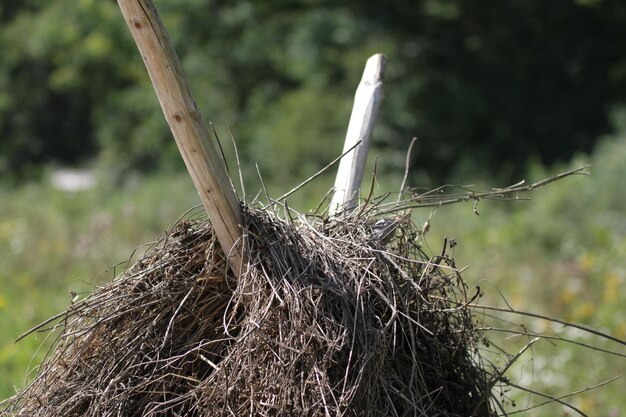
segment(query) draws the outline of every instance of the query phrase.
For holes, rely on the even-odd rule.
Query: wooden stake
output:
[[[230,255],[230,264],[238,275],[242,258],[241,231],[241,211],[239,202],[233,189],[223,162],[218,155],[193,99],[179,60],[166,31],[151,0],[118,0],[118,4],[143,59],[167,122],[211,221],[218,239],[225,253]]]
[[[330,207],[330,215],[339,215],[350,212],[354,209],[362,180],[373,127],[383,95],[382,88],[382,81],[387,58],[381,54],[376,54],[368,59],[361,81],[356,91],[353,108],[344,144],[344,153],[358,144],[354,150],[342,158],[336,178],[333,197]]]

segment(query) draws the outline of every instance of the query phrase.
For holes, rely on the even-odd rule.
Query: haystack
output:
[[[115,280],[69,308],[57,321],[61,329],[56,347],[41,368],[35,381],[13,400],[3,415],[12,416],[483,416],[493,416],[492,381],[481,362],[477,347],[482,335],[474,329],[465,286],[451,258],[445,251],[434,257],[427,256],[417,243],[419,231],[407,215],[395,218],[393,238],[385,244],[376,225],[375,211],[334,221],[321,217],[302,216],[292,223],[263,210],[247,207],[244,212],[250,267],[239,281],[226,268],[226,259],[207,219],[186,219],[174,225],[146,255]]]

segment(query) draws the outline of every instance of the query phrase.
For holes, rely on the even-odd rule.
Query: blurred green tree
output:
[[[391,60],[396,72],[387,86],[394,96],[383,108],[384,118],[393,132],[387,138],[391,147],[397,147],[410,131],[421,138],[422,152],[416,152],[416,165],[441,177],[463,161],[506,176],[520,173],[531,157],[547,164],[568,158],[576,151],[590,151],[600,135],[608,131],[610,110],[626,98],[626,61],[622,52],[626,47],[626,3],[618,0],[571,0],[555,2],[536,0],[515,0],[503,2],[446,0],[392,0],[379,7],[372,2],[353,2],[353,7],[363,11],[369,22],[393,38],[397,47]]]
[[[520,173],[532,157],[548,164],[568,157],[575,151],[591,151],[597,137],[609,129],[608,117],[613,107],[624,102],[626,82],[626,3],[620,0],[568,0],[557,2],[518,0],[499,2],[448,0],[391,0],[387,2],[310,0],[256,2],[249,0],[161,0],[156,3],[174,42],[206,120],[214,121],[221,137],[232,126],[247,171],[253,172],[257,160],[269,179],[308,175],[340,152],[354,92],[367,56],[381,51],[390,57],[386,80],[386,98],[375,133],[374,146],[386,156],[387,165],[398,164],[412,136],[421,138],[414,166],[437,182],[445,180],[460,164],[506,176]],[[147,77],[114,1],[78,0],[5,1],[0,7],[0,46],[3,52],[0,68],[0,173],[20,176],[47,162],[76,163],[97,155],[121,177],[128,171],[181,166]]]

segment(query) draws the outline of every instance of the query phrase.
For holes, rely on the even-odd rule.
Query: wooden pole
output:
[[[354,209],[362,180],[373,127],[383,95],[382,86],[383,76],[387,58],[381,54],[376,54],[368,59],[361,81],[356,91],[353,108],[344,144],[344,153],[358,144],[354,150],[343,157],[340,163],[335,182],[333,198],[330,207],[330,215],[339,215],[350,212]]]
[[[143,59],[162,109],[191,177],[205,207],[219,241],[225,253],[230,255],[230,265],[239,275],[242,255],[241,235],[241,211],[239,201],[233,189],[223,162],[216,151],[193,98],[179,60],[166,31],[151,0],[118,0],[118,4]]]

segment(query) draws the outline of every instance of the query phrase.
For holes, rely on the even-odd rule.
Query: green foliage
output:
[[[352,97],[366,58],[376,51],[388,54],[387,95],[373,143],[382,153],[394,155],[404,151],[413,135],[421,138],[414,166],[431,178],[446,178],[459,163],[508,174],[521,171],[530,156],[548,162],[569,157],[576,150],[590,151],[597,135],[608,130],[607,113],[615,103],[624,103],[626,65],[620,57],[626,37],[623,21],[626,8],[620,0],[547,2],[532,0],[477,4],[453,0],[396,0],[384,3],[309,1],[283,2],[164,0],[157,4],[190,79],[191,86],[207,121],[214,121],[219,131],[234,130],[247,171],[254,171],[255,160],[271,175],[300,175],[303,169],[318,168],[340,151]],[[98,155],[120,179],[129,172],[182,167],[140,59],[114,1],[33,0],[26,2],[5,2],[0,8],[0,46],[3,51],[0,78],[0,173],[18,178],[41,171],[41,164],[51,161],[78,164]],[[302,165],[281,166],[285,160],[274,157],[289,152],[307,159]],[[311,140],[319,144],[311,155]]]
[[[495,2],[467,2],[451,0],[411,1],[395,0],[381,5],[371,2],[356,2],[364,8],[373,24],[394,40],[398,49],[391,54],[391,62],[397,67],[395,76],[402,87],[402,94],[394,105],[385,107],[393,112],[403,109],[413,114],[397,127],[396,132],[414,131],[422,140],[425,150],[417,156],[417,164],[432,174],[448,174],[451,167],[468,158],[482,163],[481,168],[506,174],[520,172],[529,157],[539,158],[545,163],[567,159],[576,151],[589,151],[598,135],[607,130],[607,106],[623,101],[626,69],[618,51],[624,49],[624,25],[619,22],[626,14],[626,6],[622,1],[574,2],[549,2],[534,0]],[[387,113],[385,121],[398,120]]]
[[[66,193],[55,189],[45,182],[25,185],[18,189],[0,188],[0,313],[0,398],[4,399],[15,392],[13,386],[22,387],[26,370],[41,361],[49,340],[39,349],[43,339],[38,333],[14,345],[14,340],[25,331],[67,307],[71,299],[70,291],[81,293],[90,292],[95,281],[105,282],[114,277],[114,263],[126,261],[136,248],[155,239],[188,208],[199,203],[191,181],[186,175],[167,176],[127,182],[123,189],[115,189],[104,180],[96,189],[74,193]]]

